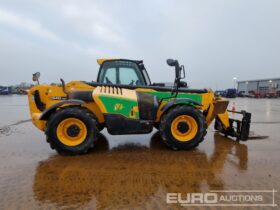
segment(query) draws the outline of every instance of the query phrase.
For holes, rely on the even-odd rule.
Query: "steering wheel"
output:
[[[134,85],[134,80],[130,80],[132,81],[128,84],[131,86]]]
[[[142,84],[138,79],[136,82],[136,86],[138,86],[142,85]]]
[[[112,84],[112,83],[107,76],[106,78],[105,76],[106,84]]]

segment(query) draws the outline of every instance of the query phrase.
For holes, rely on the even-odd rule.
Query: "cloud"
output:
[[[30,0],[13,0],[0,2],[0,69],[5,69],[5,73],[1,74],[0,81],[24,80],[24,72],[41,71],[44,81],[51,82],[59,75],[63,75],[67,80],[74,79],[88,80],[88,75],[96,74],[98,70],[95,59],[99,57],[115,57],[135,59],[143,59],[153,82],[170,81],[174,80],[174,71],[166,65],[165,59],[172,57],[177,59],[186,66],[187,80],[191,88],[208,87],[223,89],[233,86],[232,78],[236,76],[241,80],[269,77],[279,77],[280,59],[279,60],[280,43],[279,39],[280,33],[280,17],[279,13],[280,1],[245,0],[225,1],[209,0],[205,1],[189,0],[191,1],[179,0],[132,1],[128,0],[109,1],[75,0],[50,0],[46,1]],[[10,71],[23,75],[16,78],[9,74]]]
[[[10,11],[6,10],[0,8],[0,23],[8,26],[9,27],[13,27],[24,31],[34,36],[35,36],[49,40],[54,41],[58,41],[59,39],[55,34],[47,29],[41,25],[41,23],[23,16],[21,16],[17,14]]]
[[[110,45],[126,47],[128,42],[125,42],[123,38],[124,36],[119,29],[120,29],[120,25],[117,21],[117,18],[113,18],[110,14],[109,9],[107,11],[100,9],[98,5],[93,2],[89,5],[84,5],[72,3],[64,4],[60,5],[60,14],[67,20],[71,20],[71,27],[78,32],[84,35],[92,38],[99,42],[104,42]]]

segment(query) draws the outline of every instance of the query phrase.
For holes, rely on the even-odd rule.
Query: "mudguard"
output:
[[[201,104],[195,100],[188,98],[177,98],[175,99],[170,101],[164,105],[161,109],[162,112],[164,112],[174,105],[180,104],[184,104],[193,105],[201,106]]]
[[[42,120],[47,120],[49,117],[56,109],[57,108],[63,105],[68,104],[80,105],[85,103],[84,101],[75,99],[71,99],[69,100],[65,100],[57,103],[51,106],[45,110],[42,114],[39,119]]]

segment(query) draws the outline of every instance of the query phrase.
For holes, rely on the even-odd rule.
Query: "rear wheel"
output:
[[[157,123],[154,123],[154,128],[158,130],[159,130],[159,122],[155,122]]]
[[[197,146],[203,139],[206,133],[205,119],[203,115],[199,110],[195,108],[190,106],[185,105],[183,106],[177,106],[174,108],[169,110],[162,118],[160,124],[160,133],[163,139],[167,145],[175,150],[186,150],[191,149]]]
[[[47,124],[47,129],[46,131],[47,139],[52,149],[55,149],[58,153],[66,155],[74,155],[86,153],[92,146],[97,137],[98,131],[96,126],[96,122],[93,117],[91,113],[85,109],[78,107],[67,107],[61,109],[52,115]]]

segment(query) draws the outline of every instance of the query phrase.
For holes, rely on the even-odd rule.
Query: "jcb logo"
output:
[[[119,111],[123,109],[123,105],[119,103],[117,103],[116,105],[115,103],[114,109],[115,111]]]

